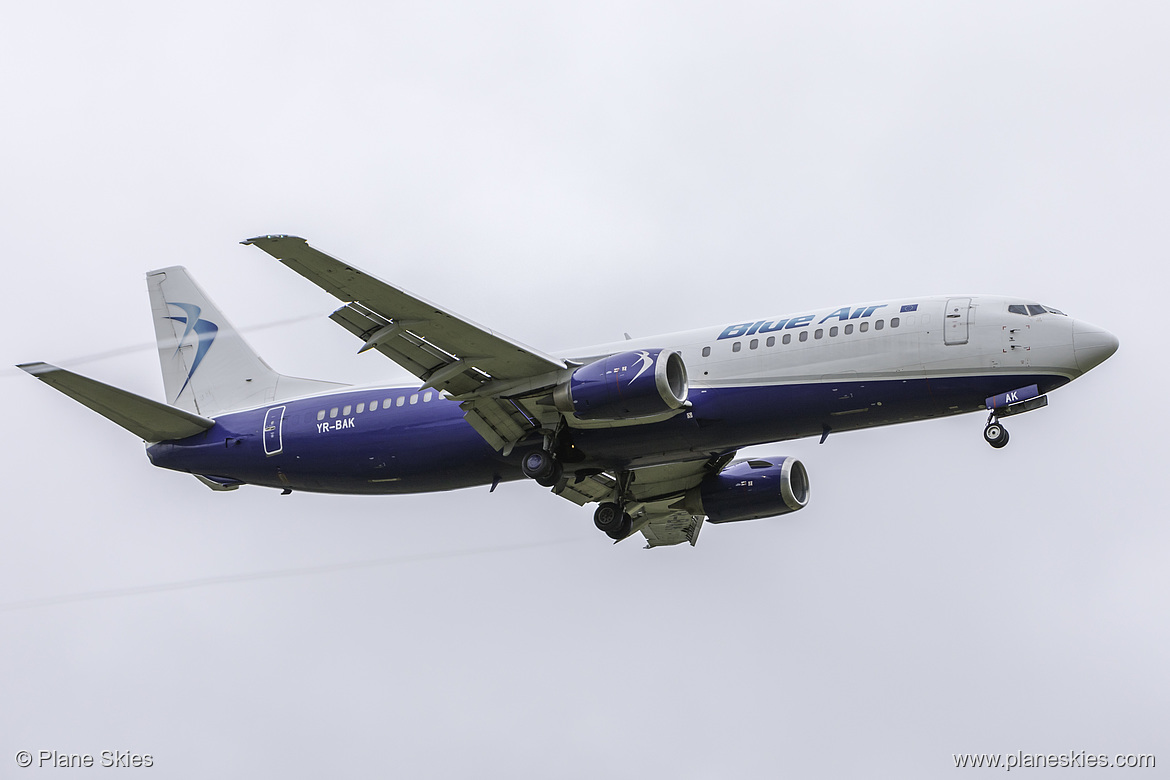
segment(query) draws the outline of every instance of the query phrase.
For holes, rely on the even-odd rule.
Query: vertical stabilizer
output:
[[[335,383],[289,377],[275,372],[250,347],[183,267],[176,266],[148,272],[147,279],[159,356],[168,403],[204,416],[210,416],[226,411],[251,407],[340,387]]]

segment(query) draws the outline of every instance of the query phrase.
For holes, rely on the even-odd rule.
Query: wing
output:
[[[507,399],[509,395],[527,393],[554,385],[567,366],[564,362],[493,331],[314,249],[302,238],[291,236],[262,236],[241,242],[261,249],[347,304],[331,314],[331,318],[364,341],[361,351],[375,349],[423,381],[422,387],[440,389],[461,400],[467,421],[495,448],[509,451],[512,445],[541,426],[521,405]]]
[[[702,460],[682,462],[644,468],[612,475],[608,473],[568,476],[552,491],[580,505],[592,502],[614,501],[621,497],[632,522],[630,533],[625,538],[639,532],[645,537],[647,548],[679,544],[685,542],[695,545],[705,517],[698,511],[691,493],[708,474],[718,472],[735,456],[733,451]]]
[[[276,235],[249,239],[241,243],[256,246],[345,303],[330,317],[364,341],[361,351],[375,349],[432,387],[446,392],[460,402],[467,420],[493,447],[507,455],[515,444],[535,432],[550,429],[560,418],[554,407],[545,407],[542,398],[572,369],[563,361],[505,337],[316,250],[300,237]],[[696,541],[704,516],[691,510],[694,501],[687,494],[710,472],[719,470],[734,454],[628,471],[568,473],[552,490],[579,505],[603,501],[620,501],[633,520],[629,536],[641,531],[650,547]]]

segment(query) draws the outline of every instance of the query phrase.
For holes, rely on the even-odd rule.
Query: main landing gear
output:
[[[633,521],[630,514],[625,511],[626,502],[634,473],[624,470],[616,472],[617,481],[612,500],[600,503],[594,514],[595,526],[616,542],[629,537],[633,529]],[[559,458],[555,455],[551,437],[546,437],[544,448],[532,450],[523,455],[520,465],[523,474],[544,487],[555,487],[562,477],[564,470]],[[587,473],[600,473],[596,471]]]
[[[546,450],[533,450],[524,456],[521,463],[521,469],[525,476],[532,479],[543,487],[553,487],[561,477],[563,470],[562,466],[552,453]]]
[[[632,519],[619,504],[612,502],[602,502],[595,511],[594,520],[596,527],[612,539],[618,541],[629,535],[632,529]]]
[[[596,527],[616,542],[620,541],[631,535],[633,528],[633,520],[630,514],[626,511],[627,501],[630,497],[630,489],[634,479],[634,472],[627,470],[621,469],[614,472],[617,483],[613,495],[613,500],[600,503],[594,514],[594,522]]]
[[[555,487],[562,477],[563,473],[562,459],[572,463],[581,459],[575,456],[573,444],[567,437],[563,422],[554,430],[542,430],[543,440],[539,449],[533,449],[523,455],[520,466],[523,474],[543,487]]]
[[[993,412],[989,417],[983,433],[985,441],[994,448],[1001,448],[1007,445],[1009,440],[1009,434],[1007,430],[997,419]]]

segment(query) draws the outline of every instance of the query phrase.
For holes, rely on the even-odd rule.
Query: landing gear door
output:
[[[265,417],[263,431],[264,448],[266,456],[278,455],[282,450],[282,431],[285,406],[280,406],[269,409]]]
[[[944,317],[944,345],[959,345],[968,343],[968,335],[970,298],[954,298],[947,301]]]

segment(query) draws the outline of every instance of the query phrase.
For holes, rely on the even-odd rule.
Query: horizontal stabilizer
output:
[[[215,424],[213,420],[126,391],[42,362],[35,362],[16,366],[148,442],[183,439],[209,429]]]

